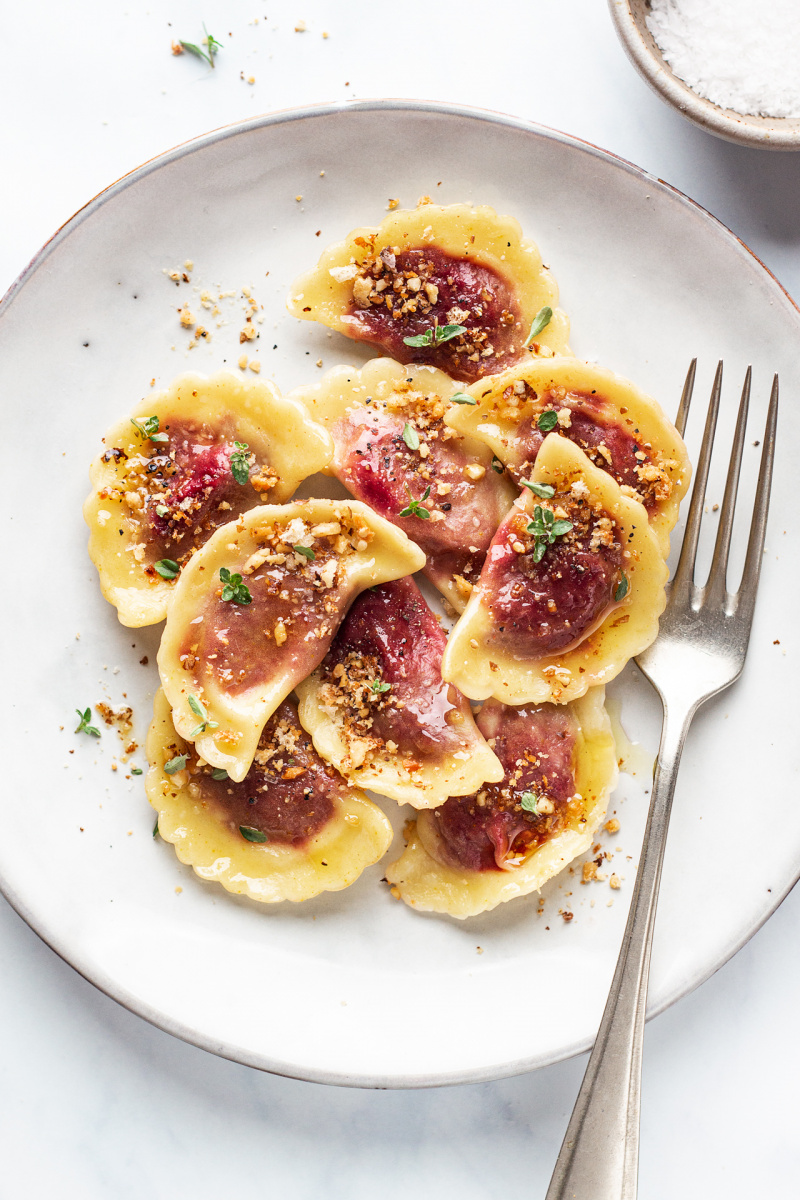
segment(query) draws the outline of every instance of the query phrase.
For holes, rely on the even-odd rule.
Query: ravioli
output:
[[[656,639],[668,572],[642,504],[624,495],[613,477],[595,467],[574,443],[553,433],[545,439],[531,472],[530,484],[501,525],[493,541],[479,581],[464,612],[451,633],[443,659],[442,675],[473,699],[496,698],[510,704],[567,702],[585,694],[589,688],[612,680],[628,661]]]
[[[676,522],[681,501],[689,486],[691,471],[684,442],[657,402],[639,390],[633,383],[597,366],[571,358],[558,357],[547,361],[528,361],[471,387],[468,393],[477,403],[452,408],[444,418],[447,425],[462,434],[483,440],[518,482],[526,477],[549,430],[578,444],[596,466],[612,475],[625,495],[643,502],[665,558],[669,551],[669,535]]]
[[[502,767],[475,725],[470,706],[458,689],[441,680],[441,659],[447,638],[414,581],[406,577],[362,593],[351,607],[319,669],[298,687],[300,722],[312,735],[317,752],[349,781],[416,808],[436,807],[449,796],[470,793],[485,781],[502,779]]]
[[[323,253],[316,268],[304,274],[294,283],[288,303],[289,311],[298,318],[317,321],[356,340],[374,344],[402,363],[424,362],[438,367],[457,380],[474,381],[533,355],[565,352],[569,323],[557,306],[557,285],[543,265],[537,245],[523,237],[519,222],[486,206],[440,206],[427,201],[415,209],[390,212],[377,228],[358,228]],[[552,312],[548,324],[525,346],[538,314],[544,309]]]
[[[179,570],[218,527],[265,500],[280,503],[290,498],[302,480],[327,466],[334,447],[328,435],[296,401],[282,397],[272,383],[243,380],[225,371],[209,378],[194,374],[182,375],[166,391],[143,398],[133,415],[110,429],[103,440],[106,448],[91,464],[92,491],[83,508],[90,530],[89,553],[98,570],[103,596],[117,608],[121,624],[135,628],[164,620]]]
[[[443,423],[458,385],[438,369],[425,366],[404,366],[382,357],[369,362],[360,370],[344,366],[333,369],[316,385],[296,389],[290,396],[304,404],[313,418],[331,432],[336,448],[329,468],[351,493],[403,530],[426,553],[425,573],[457,611],[462,611],[481,569],[490,541],[516,494],[508,478],[494,469],[492,455],[480,441],[456,434]]]
[[[236,783],[198,757],[195,749],[176,734],[167,699],[159,689],[146,747],[150,768],[145,779],[148,798],[158,813],[158,833],[173,845],[179,859],[205,880],[217,882],[229,891],[266,903],[306,900],[322,892],[340,890],[352,884],[366,867],[382,858],[392,839],[392,828],[384,814],[359,791],[348,786],[319,756],[299,723],[295,705],[285,700],[268,721],[259,740],[255,762],[243,781]]]
[[[399,531],[360,502],[312,499],[279,506],[260,506],[217,530],[185,567],[176,586],[157,657],[162,684],[173,711],[176,729],[212,767],[224,768],[233,780],[242,781],[251,765],[264,724],[293,688],[313,671],[323,659],[350,604],[361,590],[416,571],[424,564],[424,554]]]
[[[595,688],[573,704],[511,707],[489,699],[478,717],[478,727],[494,747],[506,773],[502,782],[489,785],[474,795],[449,799],[442,807],[421,813],[406,831],[407,846],[402,856],[385,871],[394,894],[419,911],[443,912],[458,918],[469,917],[541,888],[544,883],[590,847],[617,778],[616,750],[604,704],[604,688]]]

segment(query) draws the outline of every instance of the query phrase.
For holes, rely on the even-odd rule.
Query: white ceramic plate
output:
[[[260,340],[244,347],[285,390],[319,374],[317,365],[363,358],[354,344],[288,317],[283,302],[290,280],[353,225],[379,222],[391,196],[410,206],[426,192],[442,202],[479,201],[516,215],[554,269],[573,328],[572,349],[630,376],[673,412],[689,358],[698,355],[701,401],[719,355],[727,360],[726,431],[746,362],[753,361],[756,420],[761,423],[772,372],[780,370],[784,400],[772,516],[750,655],[742,682],[699,714],[684,757],[664,877],[651,984],[651,1012],[662,1009],[705,979],[742,945],[792,886],[800,860],[800,806],[797,802],[796,686],[791,667],[796,639],[796,477],[784,447],[797,444],[799,313],[772,277],[733,235],[687,199],[635,168],[577,140],[504,117],[420,103],[361,102],[265,117],[208,135],[133,172],[81,210],[41,252],[0,308],[0,392],[3,398],[6,640],[3,731],[5,798],[0,814],[0,877],[8,900],[48,944],[98,987],[158,1026],[218,1054],[277,1072],[330,1083],[399,1087],[494,1078],[553,1062],[588,1047],[601,1014],[630,897],[645,811],[646,769],[622,780],[612,804],[622,825],[618,836],[601,838],[623,883],[619,892],[569,874],[549,885],[540,917],[535,896],[465,923],[414,913],[390,897],[377,866],[350,889],[300,906],[261,907],[198,880],[151,832],[153,820],[140,780],[111,769],[120,742],[107,730],[100,742],[73,735],[75,706],[128,696],[142,741],[156,684],[157,629],[128,632],[100,596],[80,514],[90,459],[107,424],[187,367],[208,372],[237,362],[244,307],[240,297],[221,302],[225,325],[201,306],[200,291],[251,288],[261,308]],[[655,751],[660,708],[633,665],[612,688],[631,737]],[[175,309],[186,300],[213,335],[192,351]],[[192,283],[175,286],[162,271],[193,259]],[[758,451],[750,448],[743,487],[751,483]],[[711,483],[709,501],[720,499],[720,469]]]

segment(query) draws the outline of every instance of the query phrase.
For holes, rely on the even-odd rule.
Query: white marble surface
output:
[[[602,0],[511,0],[494,8],[468,0],[457,7],[410,0],[393,8],[370,0],[306,0],[262,6],[181,0],[129,8],[85,0],[66,5],[31,0],[4,13],[0,146],[3,168],[0,292],[62,222],[110,181],[159,152],[206,130],[277,108],[333,99],[389,95],[453,101],[501,110],[565,130],[636,162],[697,199],[750,245],[793,295],[800,295],[800,156],[742,150],[696,130],[649,92],[622,55]],[[116,1198],[286,1195],[361,1200],[381,1189],[426,1200],[453,1192],[465,1200],[501,1197],[524,1186],[526,1196],[543,1196],[582,1072],[583,1059],[499,1083],[412,1093],[346,1091],[267,1076],[180,1043],[107,1000],[58,958],[0,901],[0,1018],[4,1032],[0,1100],[1,1196]],[[800,1000],[800,966],[794,949],[800,920],[800,897],[795,893],[745,949],[706,985],[648,1026],[645,1055],[641,1195],[651,1200],[793,1195],[799,1166],[794,1091],[800,1056],[794,1033]],[[171,57],[170,38],[200,39],[202,20],[225,45],[213,73],[196,59]],[[512,996],[500,1020],[524,1020],[525,996]],[[748,779],[758,811],[770,811],[756,780]],[[48,316],[41,314],[44,352]]]

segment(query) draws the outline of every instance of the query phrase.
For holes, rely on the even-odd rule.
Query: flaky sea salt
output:
[[[646,23],[672,70],[699,95],[722,107],[744,114],[777,117],[800,117],[800,0],[769,0],[761,4],[748,0],[652,0]]]

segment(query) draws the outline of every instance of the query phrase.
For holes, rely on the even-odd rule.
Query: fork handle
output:
[[[554,1170],[546,1200],[636,1200],[637,1184],[642,1049],[650,958],[658,892],[670,813],[681,755],[694,708],[674,719],[664,700],[664,718],[641,857],[628,918],[614,977],[596,1040]]]

